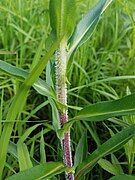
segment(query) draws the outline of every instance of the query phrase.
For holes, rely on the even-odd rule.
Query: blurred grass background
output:
[[[120,76],[135,75],[135,4],[134,0],[116,0],[111,5],[103,15],[95,31],[89,41],[80,47],[77,51],[71,63],[70,69],[67,70],[68,74],[68,80],[71,84],[68,84],[69,94],[68,104],[80,107],[97,102],[116,99],[125,95],[127,87],[133,92],[135,87],[135,80],[111,80],[111,77]],[[44,35],[47,39],[47,37],[50,32],[48,4],[49,0],[0,0],[0,59],[27,70],[32,62],[37,49]],[[37,123],[35,121],[48,120],[45,124],[45,129],[51,129],[51,109],[49,103],[45,107],[40,105],[48,99],[38,94],[31,88],[30,94],[26,104],[24,110],[19,118],[22,120],[29,116],[28,120],[22,124],[17,123],[13,132],[12,141],[16,142],[26,129]],[[74,129],[71,135],[73,142],[73,151],[84,130],[89,127],[88,132],[88,143],[89,152],[92,152],[96,147],[98,143],[100,144],[110,137],[107,127],[112,127],[112,124],[106,123],[90,124],[84,124],[80,122],[75,124]],[[16,79],[8,76],[1,72],[0,73],[0,100],[1,98],[0,117],[1,121],[3,121],[8,110],[9,105],[20,84]],[[56,160],[60,158],[60,145],[54,132],[45,134],[46,152],[47,160]],[[39,143],[40,131],[43,130],[39,128],[31,134],[31,138],[25,143],[29,146],[30,154],[37,159],[40,159],[39,151]],[[93,0],[76,0],[78,21],[88,9],[93,6]],[[104,179],[110,175],[96,166],[88,178],[95,179]],[[9,156],[8,160],[10,164],[13,160],[12,168],[17,172],[18,164]],[[13,170],[8,167],[5,171],[6,176],[13,174]],[[69,109],[69,117],[73,117],[77,111],[75,110]],[[43,55],[47,48],[44,43],[42,53]],[[110,81],[98,82],[100,80],[110,78]],[[52,75],[54,77],[54,66],[52,62]],[[45,79],[45,70],[42,75],[42,78]]]

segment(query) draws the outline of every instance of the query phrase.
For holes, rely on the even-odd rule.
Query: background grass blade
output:
[[[88,148],[87,141],[87,133],[85,132],[82,136],[79,142],[78,143],[75,154],[74,159],[74,166],[76,167],[81,163],[82,163],[83,160],[86,159],[87,155]]]
[[[18,143],[17,145],[18,159],[20,171],[22,171],[32,168],[30,167],[34,167],[33,166],[30,156],[28,149],[26,145],[27,144],[20,142],[22,143]]]
[[[14,157],[14,159],[18,161],[18,156],[17,149],[17,145],[11,141],[10,140],[8,147],[8,153]],[[39,162],[35,160],[35,159],[31,157],[31,160],[34,165],[38,165],[39,163]]]
[[[30,169],[19,173],[12,176],[6,179],[9,180],[17,180],[19,179],[24,180],[43,179],[43,178],[45,179],[50,178],[55,175],[58,174],[62,173],[66,169],[62,163],[58,162],[49,162],[51,163],[47,163],[40,165],[36,166]]]
[[[76,172],[75,179],[78,180],[80,179],[82,175],[84,175],[89,172],[98,161],[101,158],[119,149],[120,148],[133,137],[135,136],[135,125],[133,125],[129,127],[116,134],[96,149],[91,155],[89,155],[87,159],[80,164],[77,168]]]
[[[98,163],[102,168],[103,169],[110,173],[114,175],[119,175],[120,174],[117,168],[109,161],[105,159],[101,158],[98,162]]]
[[[21,113],[22,110],[26,100],[28,93],[28,92],[30,88],[31,87],[42,72],[51,56],[52,56],[58,45],[58,41],[56,41],[51,48],[49,52],[47,52],[43,58],[41,60],[35,67],[31,72],[27,78],[24,82],[24,83],[19,89],[9,109],[6,119],[7,121],[10,120],[13,122],[7,124],[5,120],[4,128],[0,139],[0,158],[1,156],[0,163],[0,179],[2,176],[2,174],[6,159],[7,149],[11,133],[13,128],[14,122],[17,117],[18,114]]]
[[[41,132],[40,145],[40,163],[42,164],[46,162],[46,157],[45,144],[43,133],[43,129]]]
[[[28,137],[37,127],[41,125],[42,124],[37,124],[27,129],[24,133],[20,138],[18,141],[18,143],[23,143]]]
[[[9,153],[16,159],[18,159],[17,151],[17,147],[16,144],[11,141],[10,140],[8,147],[8,153]]]

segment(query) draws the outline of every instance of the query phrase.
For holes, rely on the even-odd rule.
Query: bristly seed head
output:
[[[66,46],[64,46],[60,45],[60,49],[55,52],[55,56],[56,62],[55,61],[56,77],[56,92],[58,101],[64,105],[67,105],[67,93],[66,76],[67,55]],[[61,142],[63,153],[63,160],[65,165],[69,167],[72,167],[72,159],[71,150],[70,143],[71,145],[70,138],[70,132],[66,132],[64,135],[64,137]],[[62,111],[60,108],[59,111],[59,118],[61,126],[62,127],[68,120],[68,113],[67,109],[63,108]],[[67,171],[66,175],[66,179],[69,180],[74,180],[74,176],[73,173],[68,173]]]
[[[65,49],[65,52],[64,49],[60,48],[62,49],[57,50],[55,54],[55,58],[56,60],[55,64],[56,74],[56,91],[58,100],[62,103],[66,105],[67,103],[67,92],[66,77],[66,57],[67,53]]]

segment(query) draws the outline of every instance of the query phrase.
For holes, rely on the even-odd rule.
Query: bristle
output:
[[[56,70],[56,88],[57,98],[59,102],[65,105],[67,105],[67,92],[66,75],[66,67],[67,61],[66,63],[67,57],[67,52],[65,46],[60,46],[60,49],[56,51],[55,56],[56,62],[55,66]],[[70,138],[70,131],[64,134],[64,138],[62,139],[61,144],[63,152],[63,160],[65,165],[69,167],[72,167],[73,163],[72,165],[71,145]],[[65,109],[59,109],[59,118],[61,126],[62,127],[68,120],[68,111]],[[74,180],[74,175],[71,173],[66,173],[66,179],[70,180]]]
[[[57,97],[60,102],[64,104],[67,104],[67,86],[65,81],[66,77],[65,78],[66,74],[66,60],[65,56],[62,56],[66,54],[64,54],[59,50],[57,50],[55,54],[56,64],[55,62],[56,74],[56,89]]]

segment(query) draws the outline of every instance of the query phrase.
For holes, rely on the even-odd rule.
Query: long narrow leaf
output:
[[[120,148],[127,142],[132,138],[135,136],[135,125],[133,125],[129,127],[116,134],[104,143],[90,155],[89,156],[86,160],[79,165],[76,172],[75,179],[78,180],[84,175],[90,171],[98,161],[101,158],[119,149]]]
[[[55,101],[50,97],[48,97],[48,99],[52,109],[52,122],[53,126],[55,129],[56,130],[60,129],[59,118],[59,113],[57,108],[56,105]],[[49,86],[54,87],[54,84],[52,79],[51,66],[50,62],[48,62],[46,69],[46,81]]]
[[[28,77],[29,73],[25,70],[21,68],[16,67],[8,63],[1,60],[0,61],[0,70],[7,74],[16,78],[20,80],[21,81],[23,81]],[[46,96],[54,96],[51,94],[53,94],[52,90],[48,85],[46,82],[39,78],[38,78],[34,84],[33,86],[36,91],[40,94]]]
[[[135,176],[124,174],[125,175],[121,175],[115,176],[109,179],[112,180],[135,180]]]
[[[98,162],[98,163],[101,167],[101,168],[110,173],[114,175],[119,175],[120,174],[117,168],[109,161],[105,159],[101,158]]]
[[[50,178],[55,175],[58,174],[62,173],[66,169],[62,163],[58,162],[49,162],[51,163],[47,163],[40,165],[38,165],[30,169],[16,174],[6,179],[9,180],[20,180],[18,179],[25,180],[32,180],[36,179],[40,180],[41,179],[45,179]]]
[[[28,137],[32,132],[33,131],[39,126],[42,124],[37,124],[27,129],[21,137],[19,138],[18,143],[23,143]]]
[[[86,107],[79,111],[79,113],[72,119],[64,125],[62,129],[58,130],[59,137],[62,138],[63,138],[64,133],[68,131],[75,122],[79,120],[92,121],[96,122],[99,121],[107,120],[107,119],[112,117],[119,116],[130,115],[135,114],[135,93],[132,94],[118,100],[103,102],[97,103]]]
[[[21,171],[23,171],[31,168],[32,167],[33,167],[32,161],[31,160],[30,155],[28,151],[27,147],[25,143],[18,143],[17,145],[18,159],[20,170]]]
[[[118,100],[110,101],[106,102],[102,102],[95,104],[89,106],[84,108],[85,109],[80,110],[76,117],[74,117],[74,120],[80,120],[97,121],[101,121],[107,119],[111,117],[118,116],[128,115],[131,114],[135,114],[135,93],[132,94]]]
[[[45,144],[43,133],[43,129],[41,132],[40,145],[40,163],[42,164],[46,162],[46,157]]]
[[[17,145],[11,141],[10,141],[8,145],[8,151],[7,149],[8,153],[10,153],[18,162],[18,156],[17,149]],[[40,163],[38,161],[31,157],[31,160],[33,164],[37,165]]]
[[[87,142],[87,133],[86,132],[82,135],[81,139],[80,139],[76,149],[74,160],[74,166],[77,167],[81,162],[82,164],[82,162],[87,156],[88,149],[87,145],[88,147]]]
[[[85,42],[90,38],[98,22],[101,15],[112,1],[113,0],[99,0],[99,2],[93,9],[89,10],[87,14],[83,17],[76,27],[75,31],[74,32],[69,41],[70,48],[69,49],[68,57],[69,59],[71,55],[75,50],[77,48]]]

